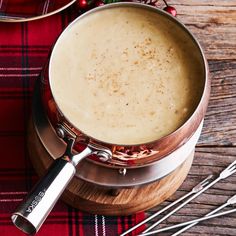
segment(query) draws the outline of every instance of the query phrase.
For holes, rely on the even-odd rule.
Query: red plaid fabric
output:
[[[69,22],[77,16],[76,7],[72,7],[62,13],[43,19],[26,23],[0,23],[0,156],[1,160],[0,169],[0,236],[13,236],[24,235],[11,222],[10,215],[36,181],[37,177],[29,161],[26,143],[27,122],[30,114],[31,100],[35,80],[38,79],[41,70],[46,61],[51,48],[56,39]],[[40,230],[38,234],[43,236],[52,235],[63,236],[68,235],[93,236],[102,235],[110,236],[117,235],[144,219],[144,213],[140,213],[132,216],[124,217],[107,217],[88,214],[74,209],[59,201]],[[132,234],[136,236],[137,232]]]

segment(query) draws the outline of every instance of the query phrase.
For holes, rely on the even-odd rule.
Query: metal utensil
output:
[[[68,0],[54,1],[53,3],[49,1],[32,1],[34,0],[28,1],[18,1],[18,5],[22,6],[17,8],[17,4],[13,1],[2,0],[1,2],[0,15],[0,22],[22,22],[40,19],[57,13],[67,8],[73,4],[77,0]]]
[[[144,231],[142,232],[144,233],[148,232],[162,222],[173,214],[184,206],[191,201],[197,197],[202,193],[221,180],[226,178],[230,176],[231,175],[236,172],[236,159],[234,162],[230,164],[227,168],[222,171],[217,178],[206,186],[201,190],[188,199],[183,203],[180,205],[175,209],[169,213],[161,219],[149,227]]]
[[[234,196],[227,200],[227,202],[222,205],[214,210],[205,215],[205,216],[209,216],[214,214],[227,206],[232,205],[236,203],[236,195],[234,195]],[[190,224],[191,225],[188,225],[182,229],[171,235],[174,236],[175,236],[179,235],[187,230],[192,227],[199,223],[199,220],[198,222]]]
[[[74,153],[73,148],[75,141],[77,137],[74,133],[65,126],[61,125],[58,129],[61,133],[65,142],[67,143],[67,147],[64,154],[53,162],[44,176],[35,186],[16,210],[13,214],[11,218],[13,222],[18,228],[24,232],[29,234],[33,234],[37,232],[50,212],[68,184],[76,172],[76,167],[78,163],[88,156],[92,154],[96,154],[104,161],[109,158],[111,158],[112,154],[110,150],[100,146],[90,143],[89,142],[87,146],[82,152],[78,153]]]
[[[193,194],[198,192],[204,188],[209,182],[212,179],[213,175],[209,175],[209,176],[199,183],[194,187],[193,187],[191,191],[175,201],[165,207],[149,217],[136,225],[128,230],[122,233],[120,236],[124,236],[136,229],[140,227],[142,225],[159,215],[165,211],[172,207],[178,203],[182,201]]]
[[[185,222],[179,224],[164,228],[153,231],[139,235],[140,236],[146,236],[151,235],[162,232],[177,228],[187,225],[197,224],[198,223],[202,221],[210,219],[221,216],[229,214],[236,212],[236,209],[234,209],[222,212],[223,213],[213,214],[214,211],[214,213],[227,206],[228,205],[230,205],[236,203],[236,195],[235,195],[228,201],[232,202],[234,203],[226,203],[209,213],[208,212],[208,216],[206,216],[193,220]]]

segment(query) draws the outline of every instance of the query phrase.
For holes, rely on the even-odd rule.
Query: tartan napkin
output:
[[[11,222],[10,215],[20,203],[22,199],[38,179],[29,161],[26,142],[27,126],[31,108],[31,99],[35,80],[39,79],[39,74],[48,57],[51,48],[57,37],[68,24],[72,20],[78,15],[74,6],[61,13],[39,20],[26,23],[0,23],[0,156],[1,160],[0,169],[0,236],[13,236],[24,235]],[[88,214],[74,209],[59,201],[47,219],[37,235],[40,236],[55,235],[59,236],[72,235],[88,236],[97,235],[110,236],[117,235],[144,219],[144,213],[141,213],[125,217],[108,217]],[[137,232],[132,234],[136,236]]]

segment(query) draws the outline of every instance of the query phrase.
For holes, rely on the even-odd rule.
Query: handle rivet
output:
[[[99,151],[98,153],[97,151],[97,155],[102,162],[106,162],[107,161],[111,158],[109,154],[108,153],[103,151]]]
[[[57,135],[61,138],[63,139],[65,137],[65,133],[63,129],[59,127],[57,127],[56,130]]]
[[[119,170],[119,174],[123,175],[124,177],[126,175],[127,171],[127,169],[126,168],[122,168],[120,169]]]

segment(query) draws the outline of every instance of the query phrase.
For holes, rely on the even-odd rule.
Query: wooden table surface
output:
[[[193,165],[187,178],[179,190],[169,199],[160,206],[150,210],[146,213],[149,215],[188,192],[200,181],[210,174],[217,174],[222,170],[230,163],[236,159],[236,0],[168,0],[169,4],[174,6],[177,10],[179,19],[192,31],[202,46],[209,63],[210,75],[212,79],[212,85],[211,96],[202,133],[196,148],[196,152]],[[165,221],[160,227],[168,226],[200,217],[217,207],[226,202],[228,198],[236,193],[236,173],[233,176],[221,181],[215,185]],[[226,216],[203,222],[185,232],[181,235],[229,235],[236,236],[236,213]],[[157,235],[171,235],[170,231],[169,233],[161,233]]]

